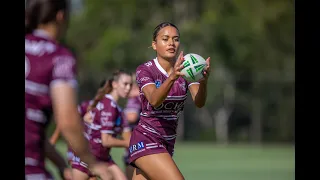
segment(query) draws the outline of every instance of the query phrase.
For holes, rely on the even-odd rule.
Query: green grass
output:
[[[294,146],[260,146],[238,145],[221,146],[199,143],[180,143],[176,145],[174,158],[178,166],[187,180],[207,180],[211,179],[222,180],[291,180],[295,179],[294,174],[295,169]],[[123,168],[122,159],[123,149],[119,148],[114,148],[112,151],[112,155],[114,159],[121,168]],[[59,151],[65,156],[66,148],[65,144],[60,142],[57,146]],[[49,161],[48,163],[48,169],[56,176],[57,174],[54,167]]]

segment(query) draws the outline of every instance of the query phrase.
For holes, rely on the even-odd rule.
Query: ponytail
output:
[[[97,92],[92,104],[88,106],[87,111],[89,111],[93,109],[104,96],[106,94],[110,93],[112,90],[112,81],[114,80],[110,79],[106,82],[105,79],[103,85],[101,88],[102,83],[101,82],[100,87]]]
[[[92,104],[88,106],[87,111],[89,111],[93,109],[97,105],[99,101],[101,101],[105,94],[107,94],[111,93],[113,89],[112,85],[113,81],[117,81],[118,80],[120,75],[123,74],[132,75],[128,72],[123,70],[119,70],[114,72],[111,78],[106,81],[107,80],[103,80],[100,84],[100,87],[97,92]]]

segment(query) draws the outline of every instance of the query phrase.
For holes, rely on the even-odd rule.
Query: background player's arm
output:
[[[60,129],[56,126],[55,130],[50,139],[50,143],[53,145],[55,145],[60,136]]]
[[[76,152],[81,159],[89,165],[91,165],[96,162],[94,158],[90,151],[88,142],[83,135],[84,130],[80,118],[77,107],[76,98],[76,93],[74,85],[76,81],[75,78],[75,60],[72,56],[68,55],[61,55],[54,57],[53,61],[54,65],[52,72],[52,80],[50,84],[50,93],[52,101],[52,105],[57,127],[75,152]]]
[[[112,147],[125,147],[125,148],[129,147],[129,140],[122,139],[118,139],[113,137],[112,134],[106,133],[102,133],[102,145],[105,147],[111,148]]]
[[[56,85],[51,88],[51,93],[53,105],[54,113],[57,124],[57,128],[59,129],[73,149],[80,157],[85,162],[89,164],[94,162],[94,158],[90,153],[88,141],[85,138],[82,133],[84,130],[82,124],[81,119],[77,110],[75,91],[73,87],[66,83],[62,82]]]
[[[123,139],[129,143],[130,141],[131,135],[131,131],[129,130],[125,130],[121,133],[123,134],[121,135]]]
[[[47,140],[45,142],[45,155],[59,170],[62,176],[64,172],[68,167],[67,164],[62,157],[56,150],[54,146]]]
[[[139,117],[139,113],[137,113],[139,112],[129,111],[125,113],[126,117],[127,120],[129,124],[133,124],[137,122],[135,121],[137,121]]]

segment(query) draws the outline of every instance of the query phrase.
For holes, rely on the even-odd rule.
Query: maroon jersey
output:
[[[184,105],[187,95],[188,87],[194,83],[189,84],[186,80],[180,77],[175,81],[168,95],[162,104],[157,107],[152,107],[141,90],[146,86],[150,84],[155,84],[157,88],[168,78],[168,75],[164,69],[160,65],[156,57],[156,59],[147,62],[139,66],[136,71],[136,78],[140,91],[141,106],[142,110],[138,127],[141,130],[156,134],[162,136],[166,140],[171,140],[175,139],[178,120],[179,115],[183,109]]]
[[[50,95],[50,89],[61,82],[69,83],[72,86],[76,86],[75,68],[76,62],[70,51],[60,45],[55,41],[49,38],[44,31],[37,30],[33,34],[25,35],[25,173],[27,177],[31,176],[40,177],[45,170],[45,161],[44,163],[45,156],[44,151],[45,129],[49,119],[48,116],[52,111],[52,107]]]
[[[89,140],[91,147],[92,152],[98,159],[107,161],[110,157],[110,148],[104,147],[102,146],[101,133],[112,134],[113,138],[120,134],[124,131],[130,131],[128,124],[123,118],[122,110],[113,99],[112,96],[107,94],[97,105],[94,109],[90,112],[93,118],[93,122],[89,125],[91,126],[87,129],[87,133],[89,136]]]
[[[93,103],[93,100],[88,100],[90,101],[84,101],[80,104],[78,106],[78,112],[79,112],[81,117],[83,118],[86,113],[89,106],[90,105]]]

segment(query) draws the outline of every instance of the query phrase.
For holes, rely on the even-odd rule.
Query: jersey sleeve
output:
[[[101,125],[100,133],[114,134],[114,130],[115,124],[119,116],[119,112],[117,108],[109,104],[105,105],[104,106],[100,111],[99,109],[98,114],[97,119],[98,117]]]
[[[53,60],[52,80],[51,81],[50,86],[52,86],[60,82],[64,82],[68,83],[74,87],[76,87],[77,83],[76,78],[76,61],[74,57],[71,53],[62,53],[54,56],[52,60]]]
[[[190,82],[186,81],[187,83],[187,85],[188,89],[191,85],[200,84],[199,82]]]
[[[136,81],[139,87],[140,91],[142,91],[142,89],[146,86],[151,84],[155,84],[155,82],[153,78],[152,74],[148,68],[145,64],[141,65],[136,69]]]

